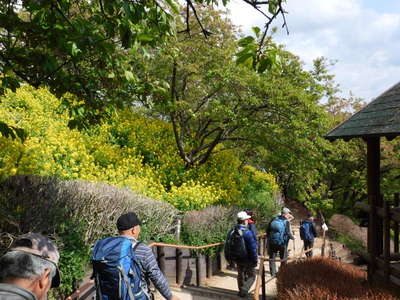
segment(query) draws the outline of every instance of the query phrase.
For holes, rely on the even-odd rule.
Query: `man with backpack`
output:
[[[282,210],[280,216],[276,217],[268,224],[266,232],[267,234],[268,250],[269,258],[271,259],[269,263],[271,276],[275,276],[277,272],[276,271],[276,264],[275,260],[278,254],[281,260],[283,260],[280,265],[286,264],[287,252],[287,247],[289,239],[294,240],[294,237],[291,232],[290,227],[289,221],[292,217],[291,212],[288,208],[284,207]]]
[[[300,236],[303,241],[304,245],[304,250],[312,249],[314,245],[314,240],[317,236],[317,232],[314,221],[314,217],[310,212],[307,216],[307,219],[302,222],[300,226]],[[311,257],[314,255],[313,254],[312,250],[305,253],[307,257]]]
[[[233,261],[237,264],[238,276],[237,280],[239,291],[238,295],[241,297],[247,297],[248,293],[256,278],[255,269],[258,261],[257,248],[257,240],[253,231],[249,230],[248,225],[248,220],[252,217],[244,211],[242,211],[237,214],[237,225],[228,232],[227,238],[225,244],[225,256],[228,261]]]
[[[172,295],[168,283],[159,268],[153,253],[150,247],[143,243],[138,241],[141,222],[134,212],[130,212],[120,216],[117,221],[117,227],[120,235],[117,237],[110,237],[96,242],[94,246],[92,259],[93,269],[93,275],[95,280],[97,297],[98,300],[149,300],[153,298],[149,289],[149,279],[166,300],[179,300],[179,298]]]

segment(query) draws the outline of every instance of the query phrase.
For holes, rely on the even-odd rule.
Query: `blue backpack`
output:
[[[302,222],[301,226],[300,227],[300,236],[302,240],[305,240],[310,241],[314,239],[314,236],[312,232],[311,233],[311,229],[312,223],[310,222]]]
[[[93,272],[96,288],[98,300],[127,300],[142,299],[143,295],[142,284],[141,268],[135,256],[135,250],[140,242],[133,245],[133,241],[125,237],[110,237],[96,242],[94,246],[92,258]]]
[[[279,217],[276,217],[271,221],[270,226],[270,230],[269,241],[271,244],[278,245],[285,245],[288,240],[288,237],[286,233],[286,222],[289,222],[288,221]]]

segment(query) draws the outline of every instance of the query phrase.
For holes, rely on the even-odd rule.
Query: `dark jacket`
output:
[[[244,239],[248,255],[249,262],[253,264],[257,264],[258,259],[257,250],[257,240],[254,235],[254,234],[249,228],[244,225],[237,225],[239,229],[243,230],[243,239]]]
[[[252,220],[251,224],[249,221],[248,228],[249,230],[253,232],[255,238],[257,241],[257,229],[255,224]]]
[[[317,237],[318,236],[317,233],[316,227],[314,222],[307,219],[303,221],[302,224],[305,223],[311,223],[310,230],[311,235],[313,235],[313,239]]]
[[[19,287],[15,285],[0,283],[0,299],[3,300],[37,300],[36,296],[34,294],[27,290]]]

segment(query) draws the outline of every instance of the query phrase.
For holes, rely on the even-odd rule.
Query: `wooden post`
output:
[[[383,250],[383,225],[382,220],[378,220],[376,209],[378,207],[382,207],[382,204],[380,194],[380,137],[372,137],[366,139],[367,145],[367,170],[368,196],[370,208],[368,236],[368,249],[370,260],[368,267],[368,279],[372,282],[375,271],[375,258],[381,254]]]
[[[203,283],[202,276],[201,278],[202,270],[201,271],[202,267],[201,261],[202,255],[198,254],[196,257],[196,286],[200,287]]]
[[[399,222],[396,222],[395,220],[394,225],[394,251],[395,253],[399,253]],[[396,193],[395,195],[394,202],[394,206],[398,208],[400,205],[400,197],[399,193]]]
[[[164,247],[160,246],[157,246],[157,259],[158,265],[162,273],[165,273],[165,256]]]
[[[266,300],[266,287],[265,270],[265,265],[263,260],[261,260],[262,266],[259,267],[262,267],[262,276],[261,280],[262,288],[261,286],[262,290],[262,300]]]
[[[208,255],[205,257],[206,261],[206,276],[207,278],[211,278],[212,276],[212,260],[210,256]]]
[[[182,253],[181,249],[177,248],[176,249],[176,283],[179,287],[181,285],[182,281],[182,261]]]
[[[384,211],[383,219],[384,235],[384,245],[383,250],[384,264],[385,262],[384,269],[384,273],[385,281],[389,283],[390,271],[390,222],[391,224],[390,215],[390,207],[388,202],[386,201],[385,200],[383,205]]]
[[[323,230],[323,242],[321,248],[321,256],[324,257],[325,255],[326,239],[326,232],[327,231]]]
[[[217,263],[217,269],[220,273],[222,270],[222,256],[221,258],[222,253],[220,252],[219,252],[216,257]]]
[[[260,237],[258,237],[258,255],[261,255],[262,253],[262,249],[261,248],[262,244],[261,240],[262,242],[262,238]]]

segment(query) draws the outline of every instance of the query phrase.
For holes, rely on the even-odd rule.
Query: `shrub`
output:
[[[13,176],[0,184],[0,215],[8,218],[0,218],[0,231],[16,235],[31,231],[50,235],[56,239],[61,251],[60,265],[64,280],[59,290],[60,294],[64,295],[71,292],[73,283],[83,277],[85,264],[88,260],[89,248],[94,241],[102,237],[116,234],[116,220],[122,213],[133,210],[138,214],[142,221],[141,239],[146,241],[151,239],[160,240],[173,233],[175,219],[177,215],[177,210],[167,203],[151,199],[133,192],[126,188],[120,188],[105,184],[99,184],[82,181],[64,181],[54,178],[46,178],[35,176]]]
[[[239,209],[234,207],[211,206],[199,211],[189,211],[184,215],[182,225],[182,239],[185,244],[192,245],[203,245],[216,243],[224,241],[228,231],[232,226],[236,224],[236,215]],[[215,248],[211,248],[204,251],[208,254],[214,254],[217,249]]]
[[[239,204],[240,207],[251,209],[256,213],[257,226],[263,229],[275,213],[276,214],[279,209],[283,204],[279,192],[279,188],[273,175],[258,170],[250,166],[245,166],[241,175],[242,181],[241,183],[242,187],[242,199]]]
[[[374,289],[367,285],[365,272],[353,266],[343,264],[339,261],[320,257],[296,262],[290,263],[280,269],[277,279],[278,299],[285,300],[295,300],[299,299],[306,300],[322,299],[337,300],[354,300],[358,299],[369,300],[377,300],[379,299],[392,300],[398,299],[393,296],[383,291]]]

